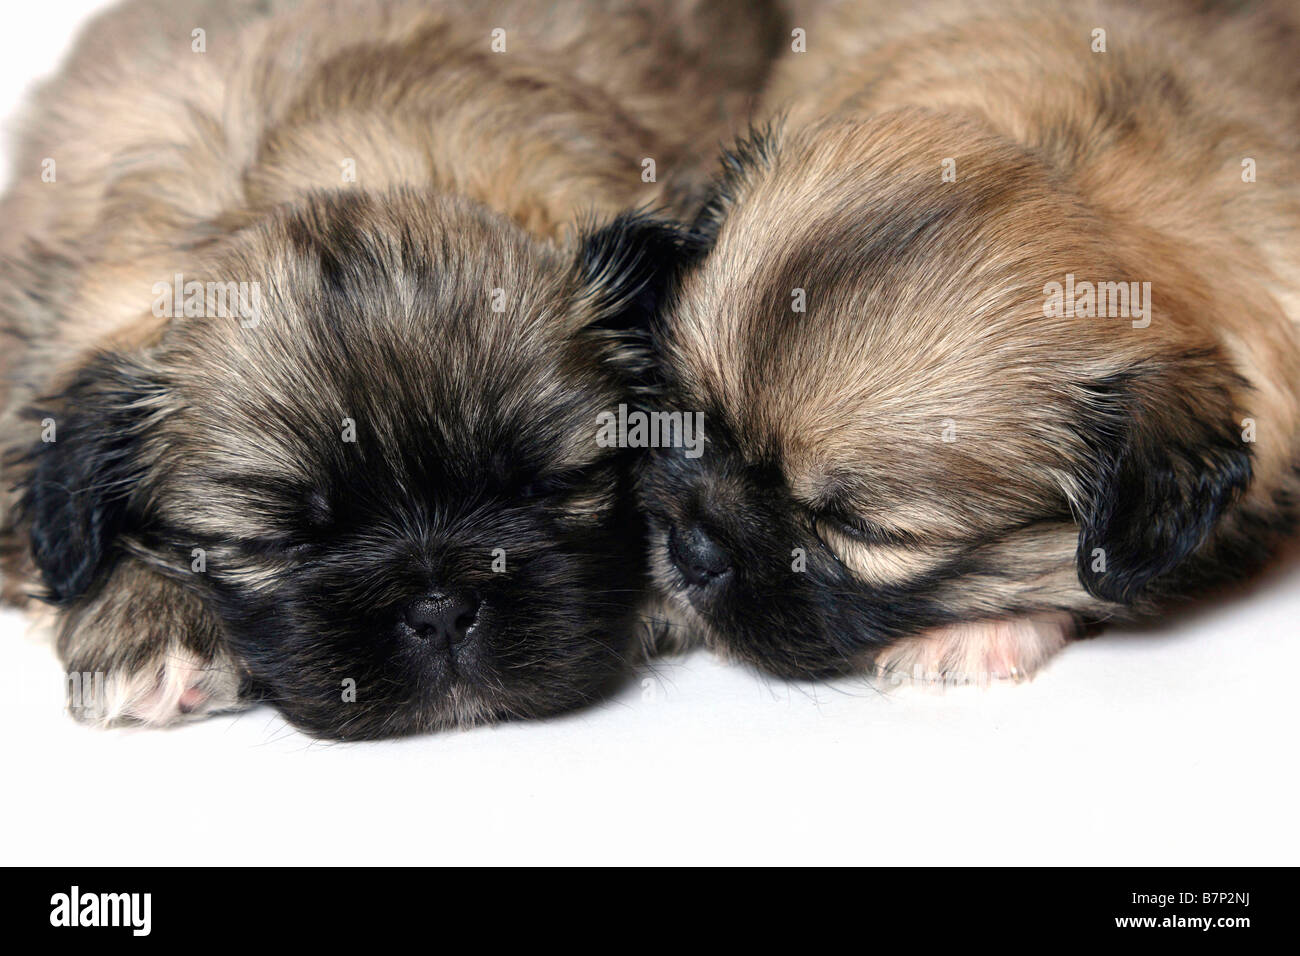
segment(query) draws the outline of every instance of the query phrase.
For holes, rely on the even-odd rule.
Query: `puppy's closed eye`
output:
[[[234,539],[230,542],[239,553],[248,558],[267,559],[290,561],[299,559],[312,553],[318,546],[315,541],[305,540],[302,536],[284,535],[269,535]]]
[[[857,541],[872,544],[891,544],[904,545],[915,542],[913,537],[902,531],[888,528],[837,508],[812,512],[812,520],[820,537],[823,532]]]
[[[955,546],[923,541],[903,532],[886,529],[859,519],[825,513],[815,516],[814,525],[817,538],[837,560],[862,580],[878,586],[890,586],[903,584],[932,570],[949,558],[956,551]]]
[[[580,522],[597,519],[615,506],[617,497],[617,469],[612,463],[601,461],[590,465],[535,477],[518,490],[518,498],[536,504],[541,503],[552,504],[567,520]]]
[[[525,500],[532,500],[550,498],[563,498],[580,490],[588,484],[598,483],[604,476],[612,480],[612,470],[588,466],[534,476],[518,488],[518,497]]]

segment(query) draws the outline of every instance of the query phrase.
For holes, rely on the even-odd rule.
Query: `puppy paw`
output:
[[[66,667],[68,710],[79,721],[100,726],[134,723],[161,726],[240,707],[240,671],[223,647],[219,625],[199,599],[176,583],[130,559],[117,568],[94,597],[62,613],[58,647]]]
[[[173,643],[156,656],[133,665],[120,665],[105,671],[69,671],[68,707],[71,714],[81,722],[105,727],[133,724],[164,726],[239,707],[239,678],[229,661],[205,659],[190,649]]]
[[[995,681],[1019,681],[1029,679],[1067,642],[1074,631],[1074,619],[1066,613],[960,623],[937,628],[898,642],[874,654],[871,664],[875,677],[892,684],[910,683],[932,686],[974,684],[984,687]]]

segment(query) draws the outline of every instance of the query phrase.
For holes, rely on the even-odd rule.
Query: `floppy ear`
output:
[[[160,416],[162,390],[118,357],[102,356],[84,367],[56,402],[63,411],[32,411],[32,417],[42,419],[43,440],[33,445],[20,466],[20,513],[30,539],[33,558],[52,601],[64,605],[87,593],[116,560],[116,539],[130,524],[130,500],[145,469],[139,455],[142,435]]]
[[[1195,353],[1136,366],[1096,384],[1093,391],[1102,415],[1094,420],[1090,443],[1095,457],[1085,481],[1077,564],[1081,582],[1094,596],[1126,604],[1177,589],[1177,571],[1205,545],[1213,529],[1251,482],[1252,470],[1250,447],[1241,439],[1233,394],[1247,385],[1215,355]]]
[[[648,379],[654,366],[651,343],[654,324],[677,276],[702,253],[690,233],[676,223],[639,212],[627,212],[583,238],[579,254],[580,295],[591,303],[595,316],[583,330],[583,336],[596,345],[609,363],[637,381]]]

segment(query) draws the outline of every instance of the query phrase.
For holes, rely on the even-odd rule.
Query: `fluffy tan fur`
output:
[[[532,394],[574,386],[554,347],[591,313],[565,306],[585,294],[571,273],[578,225],[607,220],[620,209],[688,203],[707,175],[706,149],[734,132],[769,65],[776,19],[766,3],[716,5],[695,0],[652,0],[644,3],[507,0],[471,4],[406,0],[182,0],[139,0],[115,7],[89,24],[60,74],[38,91],[26,114],[12,189],[0,209],[6,228],[0,251],[0,423],[11,461],[0,506],[4,559],[0,589],[9,601],[24,603],[34,582],[25,529],[15,525],[15,483],[24,473],[19,454],[40,435],[29,408],[59,393],[102,352],[134,355],[181,370],[187,389],[226,380],[241,362],[274,381],[236,324],[209,324],[179,343],[174,320],[151,309],[155,285],[178,273],[202,281],[270,275],[274,306],[289,316],[310,311],[287,291],[322,281],[295,252],[294,228],[311,230],[315,196],[355,192],[354,226],[394,238],[438,232],[478,250],[527,298],[517,308],[541,319],[522,329],[499,324],[498,338],[464,360],[483,376],[495,360],[524,353],[539,356]],[[205,607],[172,578],[155,573],[159,556],[133,552],[95,596],[61,613],[59,647],[70,669],[109,671],[113,698],[93,719],[129,716],[155,723],[234,704],[238,685]],[[272,446],[238,406],[230,408],[229,426],[203,432],[160,396],[157,416],[169,422],[149,439],[179,492],[155,502],[162,517],[181,509],[200,527],[259,531],[247,502],[205,488],[203,465],[223,461],[293,470],[295,448]],[[576,460],[590,454],[586,421],[555,437],[555,454]],[[287,408],[320,401],[323,415],[336,419],[324,381],[316,399],[293,389],[279,397]],[[535,240],[529,245],[473,207],[476,203],[521,225]],[[378,388],[401,369],[371,369]],[[45,158],[56,162],[55,182],[41,180]],[[188,441],[198,450],[188,457],[165,455]],[[279,212],[284,207],[308,211],[296,222]],[[653,182],[643,177],[646,159],[657,164]],[[245,583],[272,572],[250,566]],[[386,205],[371,199],[410,193]],[[396,309],[407,291],[392,289]],[[460,277],[447,277],[448,298]]]
[[[826,533],[823,539],[864,584],[906,587],[925,578],[953,552],[965,559],[928,590],[965,624],[942,626],[930,640],[883,653],[882,666],[966,669],[982,642],[1001,673],[1033,671],[1073,630],[1073,620],[1156,611],[1162,598],[1243,573],[1295,518],[1300,435],[1300,78],[1280,65],[1300,56],[1300,24],[1293,4],[932,0],[906,4],[848,0],[800,5],[793,22],[807,31],[806,51],[785,54],[763,103],[770,131],[743,145],[704,225],[717,236],[705,263],[685,275],[664,348],[683,406],[716,409],[715,429],[733,437],[744,462],[777,461],[796,514],[812,522],[831,496],[881,533],[862,541]],[[1138,460],[1195,490],[1212,468],[1201,444],[1208,430],[1249,452],[1251,476],[1184,564],[1120,600],[1081,583],[1075,555],[1098,494],[1099,446],[1126,433],[1135,482],[1143,481]],[[1152,285],[1150,322],[1043,314],[1046,282],[1143,281]],[[701,521],[746,508],[744,497],[714,475],[700,499]],[[685,616],[717,643],[744,643],[679,598]],[[1094,29],[1106,31],[1106,52],[1093,52]],[[1254,182],[1242,179],[1248,158],[1259,172]],[[806,313],[791,310],[795,292],[805,297]],[[1037,624],[1004,620],[1021,613]]]

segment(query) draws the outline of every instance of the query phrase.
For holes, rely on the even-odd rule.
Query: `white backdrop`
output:
[[[1300,668],[1300,566],[1290,561],[1247,596],[1139,631],[1112,632],[1070,648],[1031,684],[933,693],[908,689],[883,695],[862,682],[790,686],[717,663],[704,653],[664,664],[603,706],[559,720],[379,744],[323,744],[298,735],[267,708],[167,731],[92,731],[79,726],[61,712],[60,669],[44,638],[12,611],[0,612],[0,763],[0,863],[113,864],[606,862],[635,864],[827,862],[890,863],[1275,864],[1300,862],[1296,822],[1296,675]],[[0,115],[10,116],[31,79],[52,70],[92,2],[45,0],[40,4],[8,3],[0,39]]]

